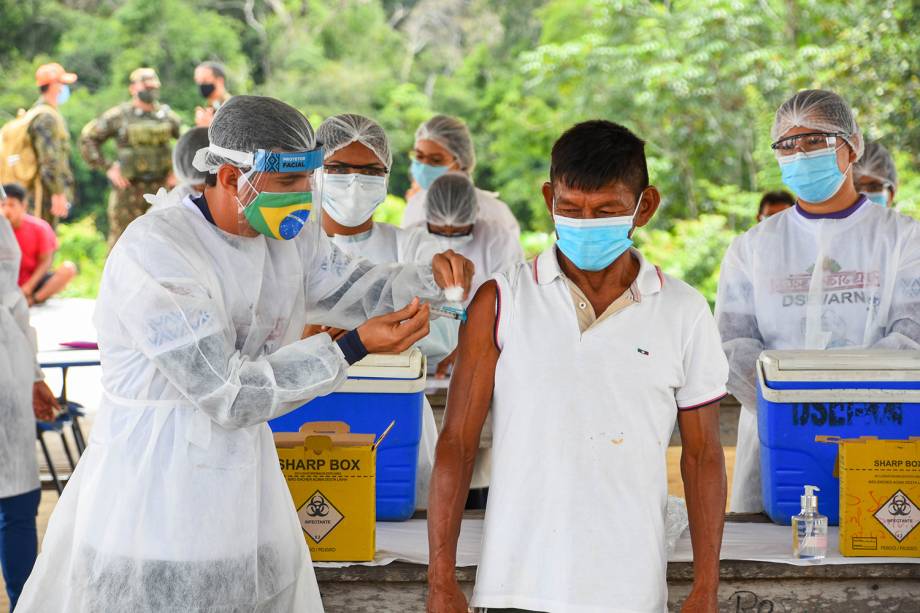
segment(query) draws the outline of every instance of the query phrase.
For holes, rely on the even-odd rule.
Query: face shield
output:
[[[314,232],[320,232],[319,215],[313,214],[315,205],[317,213],[322,199],[320,184],[314,180],[314,171],[323,165],[323,151],[321,147],[299,152],[278,152],[261,149],[250,153],[235,151],[211,144],[205,149],[199,150],[195,162],[196,168],[216,172],[222,164],[217,164],[215,168],[209,168],[206,159],[209,153],[229,161],[243,172],[238,178],[236,200],[239,208],[241,229],[247,225],[260,234],[278,240],[290,240],[300,235],[306,228]]]

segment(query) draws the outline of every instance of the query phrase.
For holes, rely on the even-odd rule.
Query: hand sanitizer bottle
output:
[[[813,559],[817,560],[825,558],[827,549],[828,518],[818,513],[818,499],[813,492],[820,491],[817,486],[805,485],[805,493],[801,498],[801,513],[791,518],[793,537],[793,557],[803,559]]]

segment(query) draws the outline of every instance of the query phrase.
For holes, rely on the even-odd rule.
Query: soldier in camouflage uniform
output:
[[[34,184],[28,187],[35,214],[54,226],[60,217],[68,216],[71,200],[73,196],[74,180],[70,165],[70,136],[64,119],[57,108],[69,98],[70,91],[69,86],[77,80],[77,74],[66,72],[60,64],[52,63],[40,66],[36,73],[36,83],[40,91],[40,97],[31,110],[35,115],[28,128],[29,138],[36,155],[38,171]]]
[[[113,186],[108,203],[109,234],[108,243],[111,248],[130,222],[146,212],[150,205],[143,198],[144,194],[155,193],[170,182],[172,141],[180,134],[180,119],[167,105],[158,103],[160,82],[153,68],[138,68],[130,74],[132,100],[110,109],[84,127],[80,141],[81,153],[90,166],[105,171]],[[102,143],[111,138],[116,138],[117,160],[110,166],[101,150]]]

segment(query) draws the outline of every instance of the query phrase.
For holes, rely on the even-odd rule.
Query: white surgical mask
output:
[[[323,210],[335,221],[343,226],[355,228],[371,218],[375,209],[385,200],[387,193],[386,177],[380,176],[374,176],[358,174],[333,174],[323,173],[322,190],[322,202]]]

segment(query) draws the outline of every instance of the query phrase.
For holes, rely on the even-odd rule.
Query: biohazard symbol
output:
[[[897,492],[891,500],[888,506],[889,513],[893,516],[906,516],[911,514],[912,507],[909,501],[903,493]]]
[[[308,504],[309,508],[308,513],[309,517],[324,517],[328,515],[329,511],[329,507],[325,499],[321,496],[314,496]]]
[[[885,529],[899,542],[903,542],[907,537],[920,523],[920,510],[915,503],[901,490],[896,490],[879,508],[873,515]]]

